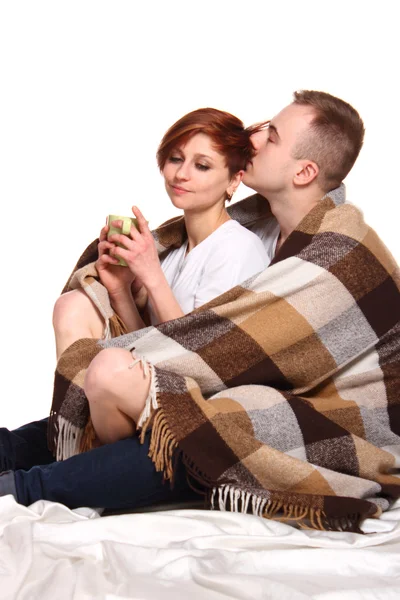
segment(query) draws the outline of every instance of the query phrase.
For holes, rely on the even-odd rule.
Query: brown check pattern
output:
[[[205,488],[210,508],[248,512],[271,518],[297,522],[304,527],[358,531],[360,523],[365,517],[378,517],[400,494],[400,299],[398,266],[373,230],[366,225],[359,210],[341,199],[343,187],[322,199],[291,234],[268,269],[182,318],[103,342],[80,340],[65,352],[57,366],[51,439],[56,446],[83,430],[88,418],[87,405],[80,383],[91,358],[105,346],[135,347],[135,354],[143,357],[155,368],[158,406],[143,428],[152,427],[151,459],[167,478],[173,478],[173,456],[180,452],[190,478]],[[267,202],[257,194],[231,207],[232,217],[251,228],[271,217]],[[185,234],[182,220],[178,217],[153,232],[161,252],[181,244]],[[79,268],[95,259],[95,242],[77,264]],[[72,441],[64,457],[77,451]],[[80,279],[85,289],[85,266]]]

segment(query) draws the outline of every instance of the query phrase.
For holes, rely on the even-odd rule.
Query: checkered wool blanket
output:
[[[301,526],[325,529],[359,531],[359,524],[365,517],[378,517],[400,493],[400,317],[399,268],[376,234],[365,223],[359,209],[342,201],[342,187],[323,198],[293,231],[268,269],[182,318],[103,341],[79,340],[64,352],[57,366],[49,439],[61,459],[90,446],[88,442],[88,405],[82,389],[84,372],[94,356],[105,347],[116,346],[131,349],[149,363],[152,373],[152,391],[141,420],[142,431],[151,426],[151,458],[167,479],[173,479],[174,459],[180,453],[191,481],[205,487],[210,508],[249,512],[265,517],[298,522]],[[98,305],[105,302],[91,265],[82,266],[95,260],[97,243],[93,243],[82,257],[67,289],[81,285]],[[271,218],[267,201],[256,195],[231,206],[232,216],[251,229]],[[153,232],[160,251],[177,246],[185,239],[183,221],[178,217]],[[107,324],[113,317],[109,304],[103,311]]]

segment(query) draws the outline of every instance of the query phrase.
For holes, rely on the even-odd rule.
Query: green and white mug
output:
[[[114,234],[118,234],[129,235],[131,230],[132,225],[138,229],[137,219],[132,217],[126,217],[117,215],[113,215],[109,214],[107,219],[107,223],[109,227],[109,231],[107,235],[107,238]],[[121,257],[117,257],[120,266],[127,266],[127,264]],[[122,227],[117,227],[112,225],[112,221],[122,221]],[[118,246],[125,248],[124,244],[117,243]]]

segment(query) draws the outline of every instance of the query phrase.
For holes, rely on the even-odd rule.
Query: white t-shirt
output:
[[[280,228],[278,223],[275,218],[268,217],[266,219],[259,221],[254,225],[249,228],[262,242],[269,258],[270,263],[274,257],[276,251],[276,247],[278,239],[280,232]]]
[[[193,249],[186,256],[187,242],[177,249],[172,250],[161,262],[162,269],[175,297],[184,313],[188,313],[266,268],[271,260],[262,242],[258,236],[242,226],[236,220],[228,220]],[[149,303],[149,310],[152,324],[159,323]]]

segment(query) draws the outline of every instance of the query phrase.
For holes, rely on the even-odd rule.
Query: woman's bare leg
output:
[[[84,385],[84,390],[90,406],[90,412],[93,425],[99,440],[104,444],[113,442],[133,435],[136,429],[136,424],[144,407],[150,389],[150,373],[145,374],[141,365],[137,363],[133,368],[129,368],[134,359],[129,351],[119,348],[109,348],[101,351],[92,361],[86,373]]]
[[[60,296],[56,302],[53,314],[53,325],[55,333],[57,360],[68,346],[77,340],[83,338],[92,338],[99,339],[103,337],[104,327],[104,321],[96,308],[83,291],[79,290],[73,290]]]

